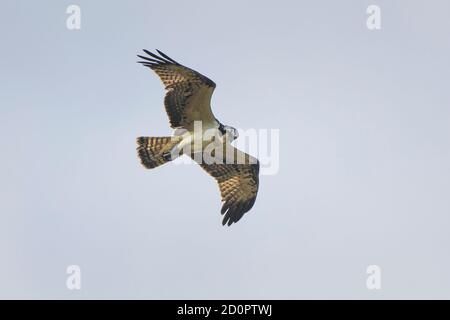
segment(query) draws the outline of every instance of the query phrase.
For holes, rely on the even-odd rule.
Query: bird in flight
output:
[[[218,182],[223,204],[221,211],[223,218],[222,225],[230,225],[240,220],[244,214],[252,208],[256,200],[259,183],[259,160],[235,148],[230,143],[238,137],[238,131],[233,127],[222,124],[213,114],[210,103],[216,84],[202,74],[180,64],[157,49],[157,54],[143,49],[146,55],[137,55],[143,60],[137,62],[151,69],[158,75],[166,89],[164,103],[171,127],[176,130],[174,136],[166,137],[137,137],[137,151],[142,164],[145,168],[150,169],[157,167],[173,160],[177,157],[184,154],[190,156],[209,174]],[[201,124],[200,136],[196,130],[196,122]],[[208,149],[210,157],[205,160]]]

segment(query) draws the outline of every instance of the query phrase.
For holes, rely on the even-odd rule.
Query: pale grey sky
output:
[[[126,1],[3,1],[0,13],[0,84],[0,298],[191,298],[274,298],[450,298],[450,196],[450,62],[449,1],[358,1]],[[212,101],[215,114],[222,122],[239,128],[280,129],[280,170],[277,175],[261,177],[259,197],[252,211],[230,229],[221,226],[219,191],[214,181],[197,166],[167,166],[148,172],[140,166],[135,150],[135,137],[142,135],[166,135],[171,133],[162,103],[164,90],[156,76],[135,62],[142,48],[163,50],[173,58],[213,79],[218,84]],[[82,269],[82,291],[71,291],[66,288],[66,266],[76,264]],[[366,288],[366,267],[375,264],[382,268],[382,290],[372,292]],[[373,3],[381,7],[382,30],[371,31],[366,28],[366,8]],[[81,6],[81,30],[69,31],[66,27],[66,7],[72,3]]]

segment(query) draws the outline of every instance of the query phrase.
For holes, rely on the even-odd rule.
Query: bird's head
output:
[[[222,136],[224,136],[231,142],[238,138],[239,136],[238,130],[236,128],[226,125],[224,125],[220,123],[219,126],[219,131],[221,132]]]

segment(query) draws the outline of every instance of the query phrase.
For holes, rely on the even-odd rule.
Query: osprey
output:
[[[223,205],[221,211],[223,218],[223,225],[230,225],[240,220],[244,214],[250,210],[255,202],[258,190],[259,180],[259,160],[235,148],[230,143],[238,137],[237,130],[218,121],[213,114],[210,103],[213,92],[216,86],[214,82],[201,74],[180,64],[157,49],[158,55],[143,49],[148,56],[138,55],[143,61],[138,62],[154,71],[160,78],[167,90],[164,101],[166,111],[168,115],[171,127],[175,130],[175,135],[170,137],[137,137],[137,146],[138,155],[144,167],[151,169],[171,161],[183,154],[190,156],[209,174],[217,181],[220,189]],[[206,161],[204,156],[207,149],[210,150],[214,161]],[[200,141],[196,129],[196,122],[201,124]],[[216,147],[211,150],[211,144]],[[209,135],[204,134],[208,131]]]

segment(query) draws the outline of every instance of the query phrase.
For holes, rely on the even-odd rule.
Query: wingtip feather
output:
[[[179,65],[179,63],[178,62],[171,58],[167,55],[161,51],[157,49],[155,50],[164,58],[175,64]]]

